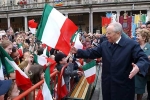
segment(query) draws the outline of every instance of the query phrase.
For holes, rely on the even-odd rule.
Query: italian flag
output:
[[[21,70],[13,60],[4,49],[0,46],[0,52],[2,65],[5,66],[6,70],[8,74],[13,73],[15,69],[16,77],[16,82],[18,87],[25,91],[25,90],[29,89],[32,85],[32,84],[30,80],[26,74]]]
[[[49,47],[46,46],[43,51],[43,56],[48,57],[50,57],[50,52]]]
[[[78,31],[72,36],[72,37],[71,41],[73,46],[78,49],[83,49],[83,46],[80,40],[79,39],[80,35]]]
[[[45,71],[45,78],[42,90],[43,100],[53,100],[52,97],[50,90],[50,68],[48,66]]]
[[[55,91],[57,91],[57,95],[61,96],[60,97],[60,98],[64,98],[69,92],[68,91],[65,83],[64,80],[63,76],[62,75],[62,80],[60,90],[57,89],[58,86],[56,84]]]
[[[22,44],[18,44],[18,51],[21,58],[23,55],[23,48]]]
[[[82,68],[84,71],[84,73],[88,83],[91,84],[94,82],[96,75],[96,63],[93,59],[92,61],[83,66]]]
[[[41,56],[34,54],[34,62],[42,66],[45,66],[43,65],[47,64],[47,60],[46,57],[42,56]]]
[[[34,19],[28,21],[28,26],[32,34],[35,34],[36,32],[37,23],[34,21]]]
[[[69,54],[71,46],[70,43],[71,38],[73,34],[77,31],[77,27],[71,20],[64,16],[64,15],[54,8],[47,4],[46,4],[44,9],[40,24],[38,27],[38,29],[36,35],[37,39],[41,41],[41,42],[46,44],[46,45],[61,51],[67,55]]]
[[[52,73],[56,65],[56,64],[55,60],[54,60],[50,58],[45,57],[34,54],[34,62],[42,66],[46,69],[48,67],[46,65],[49,61],[50,63],[50,73]]]

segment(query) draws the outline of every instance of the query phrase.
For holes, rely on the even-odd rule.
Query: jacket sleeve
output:
[[[70,76],[75,75],[77,74],[77,70],[73,70],[74,65],[72,64],[74,63],[68,63],[70,64],[66,67],[68,68],[65,68],[64,74],[67,75],[72,75]]]
[[[102,46],[101,45],[103,44],[100,44],[96,47],[91,49],[81,50],[83,49],[78,49],[76,56],[78,58],[82,58],[89,59],[87,58],[91,59],[100,58],[102,55]]]
[[[147,74],[149,66],[150,66],[150,64],[149,60],[147,56],[143,51],[139,45],[138,43],[137,43],[132,50],[132,55],[134,59],[134,63],[138,66],[140,71],[138,72],[144,76]]]

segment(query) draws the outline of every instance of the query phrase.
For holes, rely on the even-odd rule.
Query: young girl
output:
[[[12,82],[12,84],[8,92],[5,94],[4,99],[5,100],[11,100],[18,96],[20,92],[20,90],[18,88],[16,83],[14,82]]]

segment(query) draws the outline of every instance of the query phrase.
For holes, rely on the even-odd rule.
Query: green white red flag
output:
[[[61,51],[67,55],[69,54],[71,47],[70,41],[73,34],[77,31],[77,27],[71,20],[66,17],[61,13],[57,10],[51,6],[47,4],[46,4],[44,9],[40,24],[39,23],[38,29],[36,35],[37,39],[41,41],[41,42],[46,44],[46,45]]]
[[[94,82],[96,75],[96,62],[97,61],[93,60],[92,61],[83,66],[82,68],[84,71],[84,73],[88,83],[91,84]]]

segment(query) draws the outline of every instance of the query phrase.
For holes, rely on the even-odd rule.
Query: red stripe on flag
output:
[[[52,48],[49,46],[47,46],[47,50],[50,51]]]
[[[59,38],[55,47],[56,49],[60,50],[67,55],[69,54],[71,46],[70,41],[72,37],[72,35],[76,32],[78,28],[77,27],[71,20],[67,18],[62,27],[60,31],[61,31],[60,37]]]
[[[51,63],[50,66],[50,74],[53,73],[54,67],[55,69],[56,64],[55,60],[51,59],[52,58],[47,58],[47,61]]]
[[[60,93],[61,98],[64,98],[68,93],[68,91],[66,85],[64,84],[61,88],[61,95]]]
[[[34,19],[28,21],[28,26],[31,28],[36,28],[37,26],[37,24],[34,20]]]
[[[46,44],[42,44],[42,47],[45,48],[46,48]]]
[[[20,57],[23,57],[23,53],[22,49],[18,49],[18,50]]]
[[[42,91],[41,88],[38,92],[36,99],[37,100],[44,100],[43,97]]]
[[[91,84],[94,82],[96,75],[97,74],[95,74],[91,76],[86,78],[88,83]]]
[[[21,89],[25,91],[26,90],[30,88],[31,88],[32,84],[29,78],[27,78],[20,74],[21,73],[17,70],[15,71],[16,73],[16,80],[17,86]]]

